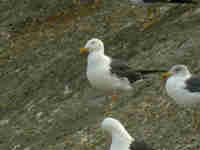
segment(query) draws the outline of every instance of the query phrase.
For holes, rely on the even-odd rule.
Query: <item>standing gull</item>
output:
[[[128,0],[131,2],[135,5],[140,6],[147,6],[145,18],[149,20],[152,15],[152,17],[151,22],[149,22],[145,24],[145,19],[143,20],[144,24],[143,27],[142,31],[143,30],[151,26],[157,21],[157,17],[161,16],[160,15],[160,8],[156,8],[158,5],[158,7],[162,5],[161,4],[173,3],[174,4],[197,4],[197,2],[192,0]]]
[[[101,124],[101,128],[107,132],[112,136],[112,143],[110,147],[110,150],[153,150],[153,148],[152,148],[143,141],[139,141],[137,138],[137,140],[130,136],[129,134],[123,126],[119,121],[110,117],[108,117],[104,119]]]
[[[97,89],[101,90],[108,93],[112,93],[112,100],[115,100],[121,91],[131,91],[133,88],[131,84],[139,80],[143,79],[143,76],[146,74],[160,72],[162,71],[154,70],[145,70],[135,71],[129,66],[124,62],[117,59],[114,59],[104,54],[104,45],[102,41],[98,39],[91,39],[86,43],[85,47],[80,49],[80,53],[89,52],[87,66],[87,77],[91,85]]]

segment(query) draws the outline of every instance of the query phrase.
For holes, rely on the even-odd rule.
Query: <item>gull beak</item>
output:
[[[172,73],[171,72],[168,72],[161,74],[161,76],[164,80],[165,79],[172,75]]]
[[[85,48],[80,48],[80,54],[87,53],[88,53],[88,50],[90,49],[83,47]]]

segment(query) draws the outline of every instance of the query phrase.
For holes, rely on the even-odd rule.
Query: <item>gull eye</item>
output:
[[[181,71],[181,68],[177,68],[176,67],[175,72],[177,72]]]
[[[92,41],[91,44],[93,45],[97,42],[94,41]]]

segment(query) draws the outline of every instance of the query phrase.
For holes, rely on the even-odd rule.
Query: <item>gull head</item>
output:
[[[169,72],[162,74],[162,78],[167,78],[173,75],[174,76],[183,77],[190,76],[190,73],[187,67],[188,66],[182,65],[176,65],[172,67],[169,71]]]
[[[102,41],[98,39],[94,38],[90,40],[89,40],[83,48],[80,48],[80,53],[82,54],[86,52],[92,53],[93,52],[99,52],[104,53],[104,45]]]
[[[119,121],[113,118],[109,117],[108,117],[104,119],[101,124],[101,128],[107,132],[113,137],[114,136],[118,136],[124,139],[132,140],[132,138],[123,126]]]

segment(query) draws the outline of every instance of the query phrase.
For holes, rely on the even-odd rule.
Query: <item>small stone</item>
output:
[[[9,120],[7,119],[5,120],[0,120],[0,126],[3,126],[8,124],[9,122]]]
[[[25,148],[23,149],[25,150],[31,150],[31,147],[27,147]]]
[[[64,95],[67,95],[73,92],[72,91],[68,86],[69,85],[66,85],[64,91]]]
[[[43,112],[40,112],[36,114],[36,118],[38,119],[41,118],[42,114],[43,116]]]

